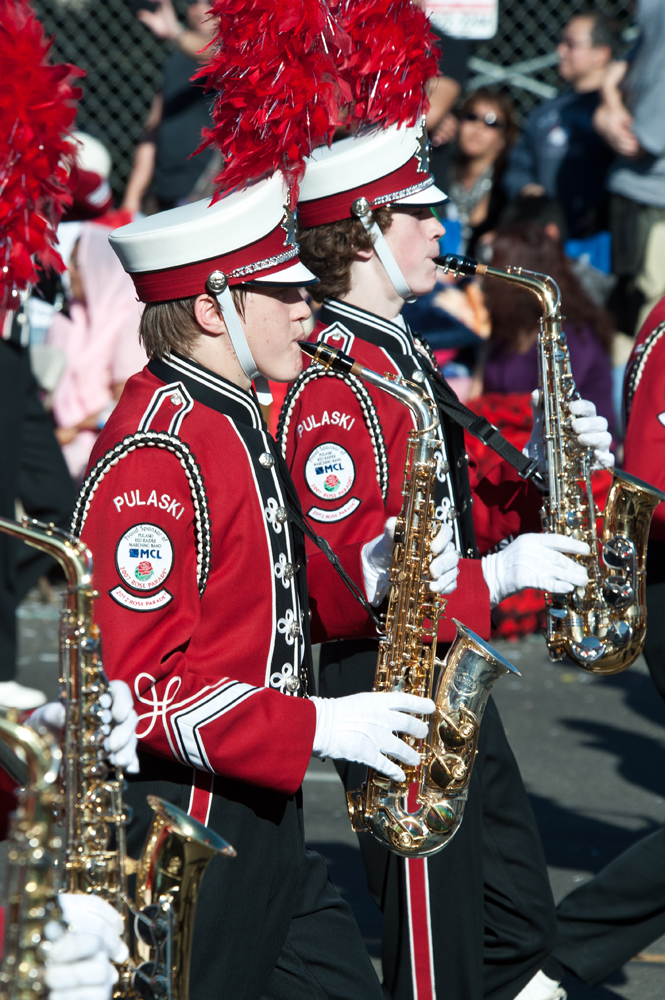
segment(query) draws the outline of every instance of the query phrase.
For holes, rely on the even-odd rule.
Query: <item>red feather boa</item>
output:
[[[341,26],[351,39],[351,51],[343,63],[341,72],[352,93],[353,103],[347,125],[352,129],[383,128],[392,125],[414,125],[428,108],[427,82],[438,75],[439,48],[436,37],[431,33],[428,16],[411,0],[342,0],[339,20]]]
[[[18,306],[18,292],[37,280],[36,265],[64,270],[60,256],[54,248],[56,226],[65,205],[71,201],[67,186],[66,157],[74,156],[74,146],[68,135],[76,114],[76,101],[81,91],[71,86],[71,80],[84,73],[68,64],[52,65],[47,58],[51,43],[45,39],[43,29],[26,0],[0,0],[0,62],[3,74],[3,96],[0,108],[0,313]]]
[[[214,127],[204,130],[201,150],[211,145],[220,150],[225,160],[224,168],[215,181],[226,191],[246,186],[281,169],[293,188],[292,201],[297,197],[297,186],[304,172],[303,159],[317,146],[331,142],[339,117],[340,103],[351,98],[348,89],[338,76],[337,51],[345,46],[345,40],[323,0],[216,0],[211,15],[219,20],[217,35],[211,46],[213,53],[209,63],[195,75],[217,91],[213,112]]]

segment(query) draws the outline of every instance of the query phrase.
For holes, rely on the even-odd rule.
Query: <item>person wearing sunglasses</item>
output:
[[[504,94],[481,87],[465,99],[459,112],[460,121],[455,155],[452,162],[447,189],[451,200],[446,207],[447,219],[458,220],[461,226],[461,241],[458,251],[473,255],[478,238],[495,226],[506,201],[500,181],[507,152],[518,136],[512,105]]]

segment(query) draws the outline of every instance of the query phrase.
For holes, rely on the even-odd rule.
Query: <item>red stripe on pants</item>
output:
[[[197,820],[204,825],[208,825],[213,794],[214,775],[198,769],[193,769],[193,778],[188,813],[192,818]]]
[[[411,958],[414,1000],[435,1000],[436,994],[434,975],[431,937],[427,859],[423,858],[405,859],[405,869],[409,923]]]

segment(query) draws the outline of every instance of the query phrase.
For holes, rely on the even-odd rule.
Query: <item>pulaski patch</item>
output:
[[[349,453],[337,443],[329,442],[318,446],[310,453],[305,466],[305,478],[310,491],[317,497],[330,501],[335,501],[346,495],[352,487],[355,480],[355,469],[353,461]]]
[[[127,530],[119,540],[116,549],[116,567],[119,575],[126,586],[139,591],[153,591],[161,587],[169,575],[173,566],[173,548],[169,537],[163,529],[151,523],[140,523]]]

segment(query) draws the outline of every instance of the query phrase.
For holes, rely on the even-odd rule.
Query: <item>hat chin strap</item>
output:
[[[259,372],[248,344],[238,316],[226,276],[221,271],[216,271],[209,276],[206,285],[209,292],[214,295],[221,309],[226,327],[238,361],[244,373],[250,381],[253,381],[259,402],[264,405],[269,405],[272,401],[268,380]]]
[[[357,198],[351,206],[352,213],[359,218],[365,229],[374,238],[374,248],[390,280],[398,294],[407,302],[413,302],[415,298],[405,279],[371,210],[371,206],[366,198]]]

